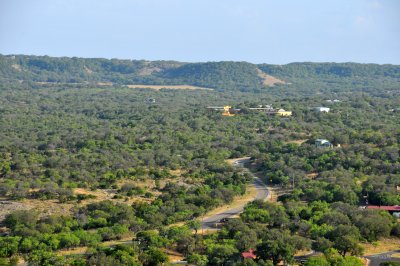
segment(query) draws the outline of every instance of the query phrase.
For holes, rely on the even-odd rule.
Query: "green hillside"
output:
[[[9,81],[21,80],[29,82],[74,83],[111,83],[115,85],[141,84],[150,85],[179,85],[183,84],[213,88],[220,91],[238,90],[243,91],[258,91],[265,88],[260,70],[266,74],[279,78],[289,84],[276,86],[280,87],[284,86],[311,93],[333,90],[353,90],[357,91],[374,90],[378,87],[384,91],[397,88],[400,77],[400,66],[394,65],[361,64],[353,63],[293,63],[285,65],[253,64],[245,62],[222,62],[188,63],[169,61],[153,61],[135,60],[71,58],[63,57],[59,58],[44,56],[28,56],[22,55],[8,56],[0,55],[0,80]]]

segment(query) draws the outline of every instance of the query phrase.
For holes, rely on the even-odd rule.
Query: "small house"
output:
[[[328,140],[324,139],[316,139],[315,142],[315,146],[317,147],[328,148],[332,148],[333,146]]]

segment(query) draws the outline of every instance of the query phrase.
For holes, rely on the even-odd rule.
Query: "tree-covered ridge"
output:
[[[72,58],[64,57],[60,58],[44,56],[28,56],[22,55],[8,56],[0,55],[0,79],[7,81],[21,80],[25,81],[65,83],[110,83],[119,85],[136,84],[159,85],[176,85],[183,84],[207,87],[219,90],[233,91],[237,90],[246,91],[257,91],[264,88],[263,79],[260,75],[260,70],[267,74],[277,77],[289,83],[278,87],[290,87],[296,90],[302,90],[306,85],[309,92],[326,91],[330,88],[340,87],[340,90],[349,89],[364,90],[373,87],[382,91],[396,88],[400,75],[400,66],[392,65],[361,64],[353,63],[294,63],[283,65],[254,64],[243,62],[223,62],[189,63],[170,61],[152,61],[136,60]],[[308,84],[304,84],[304,79],[309,79]]]
[[[382,76],[394,78],[400,78],[400,66],[387,64],[388,65],[369,64],[347,63],[310,63],[292,63],[284,65],[277,65],[265,64],[257,65],[260,69],[269,74],[283,78],[292,77],[311,78],[309,77],[327,76],[350,77],[377,77]]]

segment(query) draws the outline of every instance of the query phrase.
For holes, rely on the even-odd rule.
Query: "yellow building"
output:
[[[292,111],[287,111],[283,109],[279,109],[276,113],[277,116],[284,116],[289,117],[287,116],[292,116]]]
[[[232,107],[230,106],[225,106],[223,107],[224,111],[222,114],[224,116],[234,116],[234,114],[231,114],[230,111]]]

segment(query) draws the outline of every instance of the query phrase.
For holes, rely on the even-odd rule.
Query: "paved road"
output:
[[[220,221],[220,220],[224,218],[228,218],[239,214],[243,212],[245,204],[247,203],[243,203],[243,204],[235,208],[230,209],[214,215],[202,220],[201,222],[202,226],[202,229],[215,229]],[[254,200],[258,199],[263,200],[267,198],[269,194],[269,191],[265,184],[261,181],[261,179],[257,177],[253,177],[253,184],[257,190],[257,194],[254,199]],[[249,158],[242,158],[244,159],[239,159],[233,163],[237,167],[243,168],[245,163],[249,161]]]
[[[369,266],[378,266],[383,262],[393,261],[396,262],[400,262],[400,258],[392,258],[391,256],[395,254],[400,253],[400,250],[395,250],[397,251],[394,251],[378,254],[373,255],[369,256],[363,256],[366,258],[370,260],[370,262]]]

